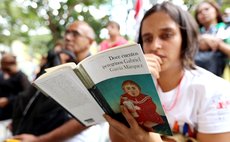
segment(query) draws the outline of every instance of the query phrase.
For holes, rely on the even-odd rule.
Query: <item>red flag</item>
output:
[[[142,0],[136,0],[135,7],[135,14],[134,16],[136,19],[139,13],[143,3]]]

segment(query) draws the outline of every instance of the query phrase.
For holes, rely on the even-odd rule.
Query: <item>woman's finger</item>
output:
[[[129,112],[127,108],[125,106],[121,106],[121,111],[123,115],[127,121],[131,128],[135,128],[139,127],[139,126],[137,122],[134,118]]]
[[[157,56],[153,54],[145,54],[145,58],[147,61],[148,62],[156,64],[160,69],[161,64],[163,64],[163,62],[160,57]]]
[[[105,119],[106,119],[110,126],[111,127],[112,127],[115,132],[116,130],[116,133],[122,136],[123,136],[125,132],[126,134],[129,130],[128,131],[129,128],[123,124],[110,117],[109,115],[105,114],[103,115]]]
[[[145,56],[147,63],[148,67],[150,71],[154,76],[155,78],[159,78],[159,72],[161,71],[161,67],[162,61],[159,57],[152,54],[146,54]]]
[[[160,77],[159,72],[155,67],[153,67],[149,66],[149,71],[150,69],[151,74],[153,74],[153,76],[157,79]]]

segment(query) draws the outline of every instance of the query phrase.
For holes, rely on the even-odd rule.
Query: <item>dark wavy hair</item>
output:
[[[199,26],[201,28],[203,25],[199,22],[198,17],[198,10],[201,4],[206,3],[210,4],[216,11],[217,15],[217,21],[218,23],[223,22],[222,16],[219,5],[214,1],[212,0],[207,0],[200,2],[197,6],[195,10],[195,14],[194,12],[195,16],[195,19]]]
[[[182,63],[183,67],[190,69],[195,69],[194,57],[196,52],[198,49],[198,26],[194,19],[190,13],[175,5],[170,2],[164,2],[161,4],[157,4],[155,5],[146,12],[141,22],[140,27],[138,41],[142,48],[143,44],[142,35],[141,37],[142,31],[143,21],[152,14],[156,13],[157,12],[164,12],[169,15],[172,19],[174,21],[178,24],[180,29],[182,40],[182,48],[181,55]]]

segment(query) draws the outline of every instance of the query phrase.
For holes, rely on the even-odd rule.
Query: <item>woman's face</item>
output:
[[[203,2],[205,3],[200,4],[197,10],[197,18],[200,24],[210,26],[212,24],[216,24],[217,22],[217,13],[214,7],[208,3]]]
[[[148,17],[143,21],[142,30],[141,37],[142,35],[143,44],[143,48],[144,52],[148,54],[148,53],[157,55],[158,56],[162,59],[163,63],[161,66],[161,71],[164,71],[170,69],[174,69],[174,68],[182,65],[182,64],[180,56],[182,41],[182,39],[180,31],[179,26],[177,23],[173,21],[169,15],[164,12],[157,12],[155,13],[154,13]]]

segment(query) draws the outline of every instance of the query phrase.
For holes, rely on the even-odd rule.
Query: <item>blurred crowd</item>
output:
[[[76,142],[85,141],[110,141],[107,133],[109,132],[107,124],[97,125],[87,129],[78,123],[61,107],[51,99],[44,95],[31,85],[31,81],[25,73],[18,67],[17,56],[10,53],[3,53],[0,62],[1,63],[0,78],[0,141],[7,138],[14,136],[14,138],[19,139],[23,142],[70,141]],[[221,12],[218,4],[214,2],[205,1],[198,4],[195,10],[194,17],[199,27],[199,48],[196,53],[194,58],[196,65],[201,67],[226,80],[230,81],[230,8],[226,8],[223,13]],[[55,43],[53,49],[49,50],[48,53],[41,58],[39,66],[34,73],[33,80],[44,73],[45,69],[51,67],[69,62],[75,62],[76,64],[93,54],[121,45],[137,41],[131,41],[120,34],[120,25],[115,21],[109,21],[105,27],[108,31],[108,38],[99,43],[95,43],[95,34],[89,23],[82,21],[75,21],[67,26],[63,39],[61,39]],[[94,136],[94,140],[90,139],[93,138],[85,133],[88,132]],[[1,132],[2,126],[8,132],[3,133]],[[76,135],[80,133],[81,131],[81,135]]]

